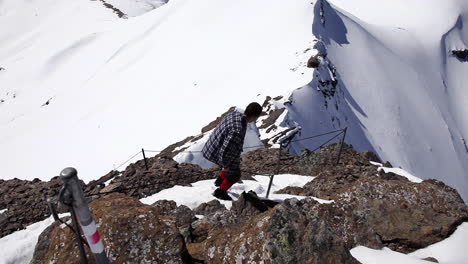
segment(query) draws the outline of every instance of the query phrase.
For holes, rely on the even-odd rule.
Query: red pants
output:
[[[225,191],[225,192],[230,188],[231,188],[234,183],[229,181],[226,175],[226,173],[225,171],[221,171],[220,173],[220,177],[223,178],[223,182],[221,184],[219,188],[223,191]]]

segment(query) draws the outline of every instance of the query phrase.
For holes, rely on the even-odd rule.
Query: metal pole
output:
[[[147,171],[148,169],[148,161],[146,159],[145,150],[143,149],[141,149],[141,153],[143,153],[143,159],[145,162],[145,167]]]
[[[148,170],[148,166],[147,159],[146,158],[144,149],[142,147],[142,152],[144,160],[146,170]]]
[[[49,198],[48,197],[47,201],[49,208],[53,217],[55,221],[58,221],[59,219],[57,212],[52,200]]]
[[[69,207],[71,215],[72,221],[74,228],[74,232],[76,236],[78,243],[78,245],[82,261],[83,264],[88,264],[88,263],[82,240],[81,233],[78,225],[76,216],[75,211],[73,208],[74,207]]]
[[[76,215],[72,207],[73,199],[71,191],[69,189],[66,183],[62,188],[59,193],[59,201],[66,206],[68,210],[71,214],[71,219],[74,227],[72,227],[66,223],[60,220],[56,214],[56,211],[52,203],[49,203],[49,206],[53,215],[54,215],[54,219],[60,222],[65,224],[73,233],[76,237],[78,244],[79,251],[81,260],[81,263],[87,264],[88,262],[86,254],[84,250],[83,244],[83,240],[80,233],[78,225],[76,221]]]
[[[345,127],[345,128],[342,133],[343,133],[343,136],[340,144],[340,148],[339,151],[336,165],[338,165],[340,160],[343,147],[345,138],[347,133],[347,127]]]
[[[283,143],[280,143],[280,145],[278,155],[278,161],[277,165],[276,174],[279,174],[280,168],[280,163],[282,148],[283,147]],[[269,185],[267,190],[266,199],[267,197],[268,199],[271,188],[273,181],[274,175],[273,173],[270,177],[270,180]]]
[[[66,168],[61,171],[60,176],[68,190],[71,193],[72,201],[71,203],[76,217],[79,221],[84,234],[89,245],[92,253],[94,254],[95,260],[97,264],[108,264],[109,262],[99,233],[97,229],[86,200],[83,193],[82,188],[78,179],[76,169],[72,168]]]

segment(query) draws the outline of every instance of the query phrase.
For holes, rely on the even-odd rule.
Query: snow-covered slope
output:
[[[336,109],[326,111],[336,118],[342,119],[339,125],[350,125],[351,142],[359,149],[367,148],[367,142],[362,141],[365,137],[383,160],[388,160],[395,166],[400,166],[421,178],[435,178],[457,188],[466,200],[468,196],[468,151],[465,141],[468,136],[468,94],[465,88],[468,74],[468,64],[453,56],[451,51],[455,49],[466,49],[468,42],[468,28],[462,26],[468,18],[468,2],[464,1],[387,1],[359,1],[331,1],[344,8],[351,10],[352,14],[323,1],[316,5],[313,33],[321,40],[317,47],[322,54],[327,54],[323,64],[331,65],[338,81],[337,92],[327,101],[336,105]],[[316,110],[307,111],[307,106],[316,102],[318,97],[324,97],[318,94],[314,82],[322,77],[315,75],[312,83],[292,95],[293,104],[290,113],[291,119],[303,124],[306,130],[314,130]],[[298,106],[293,106],[296,99]]]
[[[113,166],[141,148],[161,149],[179,139],[196,133],[199,128],[235,104],[244,107],[260,93],[288,94],[291,90],[310,81],[311,70],[290,71],[300,63],[296,54],[313,45],[310,30],[314,7],[307,1],[246,1],[208,0],[200,1],[175,0],[136,18],[122,19],[101,3],[84,0],[59,1],[55,0],[39,1],[9,0],[1,2],[0,33],[0,67],[6,68],[0,74],[0,98],[5,100],[0,105],[0,173],[2,178],[34,178],[49,179],[66,166],[76,166],[83,179],[90,180],[107,173]]]
[[[57,0],[5,0],[0,3],[0,68],[0,143],[0,178],[49,178],[68,165],[78,167],[82,179],[89,180],[102,175],[140,148],[161,149],[189,135],[198,134],[199,128],[232,106],[244,107],[251,101],[264,101],[258,94],[290,97],[278,126],[289,127],[301,126],[303,137],[349,126],[347,141],[359,150],[372,149],[381,157],[421,178],[435,178],[457,188],[466,200],[468,196],[468,148],[465,143],[468,136],[468,94],[465,88],[468,64],[452,55],[451,50],[467,48],[468,31],[465,25],[468,15],[468,2],[461,0],[439,1],[415,0],[355,1],[333,0],[331,6],[327,1],[280,0],[205,0],[201,1],[173,0],[156,9],[144,8],[145,4],[165,1],[149,1],[113,0],[106,1],[130,16],[124,20],[100,1],[72,0],[66,2]],[[317,52],[321,53],[320,66],[315,70],[305,68],[307,58]],[[298,153],[303,147],[314,147],[317,142],[302,141],[292,145],[292,151]]]

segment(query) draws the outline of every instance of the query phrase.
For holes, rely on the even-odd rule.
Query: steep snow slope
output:
[[[295,125],[301,125],[305,134],[323,131],[323,128],[350,126],[349,141],[359,150],[368,149],[370,144],[383,160],[388,160],[395,166],[400,166],[421,178],[436,178],[458,189],[464,198],[468,200],[468,151],[465,140],[468,136],[468,107],[468,94],[463,86],[467,82],[468,64],[452,55],[452,49],[464,49],[467,45],[468,28],[462,27],[468,10],[468,2],[456,1],[378,1],[333,1],[363,17],[365,21],[324,1],[319,1],[315,6],[315,16],[312,33],[320,39],[316,47],[323,56],[321,65],[314,74],[313,82],[302,88],[293,92],[286,122]],[[295,147],[298,151],[304,147],[300,141]],[[335,86],[332,82],[322,85],[325,80],[336,81]]]
[[[160,149],[179,139],[191,134],[233,105],[244,107],[260,93],[284,94],[310,81],[311,70],[289,70],[299,64],[297,54],[312,45],[310,30],[313,16],[313,5],[303,0],[285,1],[273,0],[246,1],[208,0],[198,1],[176,0],[136,18],[120,19],[110,9],[104,8],[100,2],[47,0],[17,1],[2,1],[0,23],[0,66],[6,69],[0,72],[0,97],[5,100],[0,105],[0,165],[2,178],[37,178],[47,179],[55,175],[65,166],[76,166],[84,180],[91,180],[111,170],[113,165],[121,161],[142,147]]]

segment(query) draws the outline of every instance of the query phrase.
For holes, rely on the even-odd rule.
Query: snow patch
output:
[[[378,166],[377,171],[379,172],[383,170],[386,173],[392,173],[405,177],[410,181],[416,183],[421,183],[423,180],[400,168],[394,168],[384,167],[383,164],[376,162],[370,161],[370,164],[377,166]]]
[[[39,235],[49,226],[54,222],[54,218],[52,216],[44,220],[30,225],[24,230],[17,231],[11,234],[0,239],[0,264],[25,263],[29,263],[32,258],[36,244],[37,244]],[[64,217],[70,214],[60,214],[59,217]]]
[[[422,260],[423,258],[432,257],[437,259],[442,264],[466,264],[468,257],[466,250],[466,239],[468,236],[468,223],[466,222],[459,226],[455,232],[449,237],[442,241],[429,246],[427,248],[421,249],[409,254],[408,255],[393,251],[387,247],[380,250],[371,249],[363,246],[354,247],[351,251],[351,255],[363,264],[392,264],[396,263],[413,264],[429,264],[434,262],[431,262]]]
[[[215,199],[212,194],[216,188],[214,185],[214,180],[205,180],[192,183],[190,187],[184,186],[175,186],[140,200],[143,203],[148,204],[152,204],[159,200],[173,200],[179,205],[185,205],[191,209],[195,208],[201,204]],[[307,197],[284,194],[275,194],[274,192],[288,186],[294,186],[301,187],[315,178],[313,177],[288,174],[284,174],[280,175],[275,175],[269,199],[280,202],[284,201],[285,199],[294,198],[302,199]],[[270,178],[267,176],[253,176],[256,181],[248,180],[243,180],[243,183],[236,184],[230,189],[228,193],[234,200],[238,199],[243,192],[253,191],[256,192],[259,197],[265,197]],[[233,202],[220,200],[221,203],[225,205],[227,209],[231,208]],[[324,200],[313,197],[311,197],[321,203],[330,203],[334,201]]]

